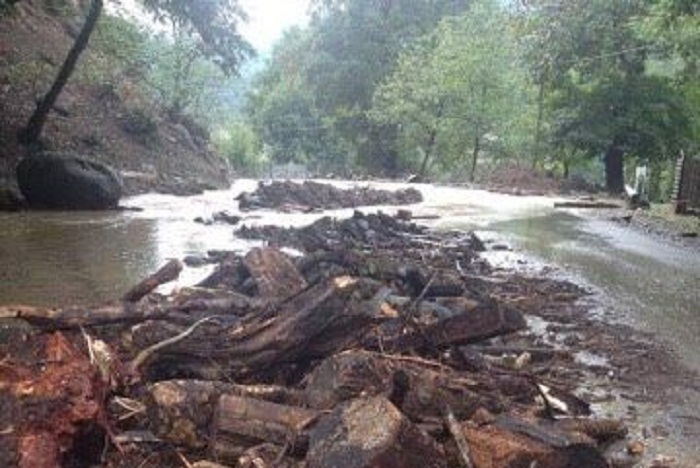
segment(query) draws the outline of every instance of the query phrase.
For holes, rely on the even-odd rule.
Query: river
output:
[[[574,210],[558,211],[553,208],[553,199],[542,197],[517,197],[482,191],[420,185],[426,201],[412,208],[415,214],[438,214],[440,219],[432,222],[434,227],[444,229],[475,229],[485,237],[508,242],[516,251],[489,253],[493,262],[522,262],[539,267],[550,264],[561,274],[596,291],[600,307],[611,312],[610,319],[625,322],[665,343],[691,369],[700,372],[700,258],[698,252],[647,236],[607,221],[588,217]],[[90,213],[31,212],[0,214],[0,304],[21,303],[32,305],[48,305],[97,303],[116,299],[131,285],[171,258],[205,254],[212,249],[245,251],[256,243],[237,239],[230,225],[205,225],[193,222],[195,217],[208,217],[221,209],[239,215],[234,197],[243,190],[254,190],[256,181],[240,180],[227,191],[208,192],[203,195],[185,198],[154,194],[132,197],[123,202],[126,207],[139,207],[141,211]],[[244,220],[248,224],[302,225],[314,221],[321,214],[285,214],[260,212],[257,218]],[[209,267],[186,270],[179,283],[190,285],[206,275]],[[680,417],[687,417],[700,402],[696,392],[680,410]],[[336,216],[349,216],[352,209],[324,213]],[[372,184],[387,188],[400,188],[402,184]],[[370,210],[396,211],[396,207],[375,207]]]

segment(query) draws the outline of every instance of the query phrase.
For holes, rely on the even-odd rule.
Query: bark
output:
[[[0,319],[22,319],[31,325],[47,330],[73,329],[81,327],[88,327],[121,323],[135,323],[147,320],[161,319],[167,316],[170,311],[166,309],[143,309],[121,305],[110,305],[97,308],[80,307],[61,309],[54,309],[26,306],[0,306]]]
[[[155,273],[142,281],[133,287],[123,296],[122,300],[126,302],[137,302],[161,285],[177,279],[183,268],[183,264],[178,259],[173,259],[168,262]]]
[[[474,146],[473,150],[472,157],[470,172],[470,181],[474,181],[479,153],[480,149],[480,139],[477,135],[474,140]]]
[[[422,181],[425,176],[429,161],[432,156],[436,144],[439,126],[439,122],[444,109],[444,102],[442,99],[439,103],[435,119],[436,119],[435,125],[430,129],[423,159],[419,172],[419,176]]]
[[[569,433],[561,430],[554,426],[522,420],[509,416],[499,418],[493,425],[477,427],[470,425],[463,425],[462,427],[470,448],[470,455],[475,468],[506,468],[514,466],[536,466],[544,468],[556,468],[568,466],[583,468],[607,468],[609,465],[599,452],[594,441],[585,435],[578,433]]]
[[[468,418],[479,408],[486,408],[492,411],[500,411],[501,403],[497,396],[489,392],[478,392],[486,388],[493,388],[496,384],[490,381],[490,377],[470,375],[468,379],[437,362],[407,357],[352,350],[327,358],[308,375],[305,390],[305,400],[309,407],[322,410],[329,410],[349,400],[363,396],[386,395],[410,420],[419,421],[428,418],[442,419],[446,405],[450,406],[458,417]]]
[[[310,447],[306,459],[308,468],[441,468],[447,466],[442,450],[433,440],[404,417],[400,411],[386,399],[382,397],[358,399],[340,407],[320,421],[310,432]]]
[[[624,151],[617,141],[614,141],[606,151],[604,160],[605,164],[606,182],[606,188],[609,193],[614,194],[619,194],[623,192],[624,188],[624,159],[623,161]]]
[[[213,447],[218,446],[225,452],[224,446],[236,446],[243,439],[285,444],[292,437],[301,434],[319,415],[320,411],[300,408],[301,398],[290,390],[272,386],[246,386],[204,381],[174,380],[157,383],[148,388],[148,410],[154,431],[162,438],[174,443],[194,448]]]
[[[245,256],[244,263],[256,283],[257,295],[273,302],[286,299],[297,294],[307,287],[307,283],[287,255],[274,248],[257,248],[252,250]]]
[[[19,139],[21,143],[28,144],[32,144],[37,142],[41,134],[50,112],[54,106],[61,92],[71,76],[76,66],[80,56],[87,46],[91,35],[101,14],[103,7],[103,0],[92,0],[89,11],[84,24],[49,91],[39,102],[26,127],[20,132]]]
[[[190,338],[163,351],[162,358],[166,359],[169,355],[177,358],[164,363],[172,372],[180,366],[193,367],[215,360],[219,363],[222,372],[239,377],[277,367],[283,363],[306,361],[314,356],[313,349],[319,347],[330,354],[356,343],[360,339],[348,340],[349,336],[362,336],[382,317],[368,301],[375,293],[377,287],[375,283],[348,277],[338,277],[321,283],[292,298],[278,307],[265,309],[232,324],[199,331]],[[173,336],[173,331],[158,323],[147,323],[132,331],[134,344],[140,349]],[[155,356],[154,363],[160,359]]]
[[[483,306],[472,311],[462,313],[429,326],[395,337],[390,337],[383,341],[383,348],[399,353],[418,348],[440,349],[451,346],[476,343],[491,338],[512,333],[526,328],[526,323],[522,314],[514,309],[507,309],[501,310]]]

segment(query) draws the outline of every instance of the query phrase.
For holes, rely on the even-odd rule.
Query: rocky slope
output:
[[[88,49],[78,66],[78,71],[66,87],[46,125],[42,140],[42,149],[79,154],[111,165],[122,173],[128,194],[155,191],[187,194],[206,188],[222,187],[228,183],[228,166],[210,149],[207,132],[186,117],[170,115],[155,105],[126,77],[90,77],[84,67],[91,57]],[[17,143],[16,135],[31,114],[38,99],[45,93],[79,30],[83,17],[81,2],[74,0],[22,0],[11,14],[0,17],[0,143],[0,182],[13,183],[15,166],[20,158],[27,154],[27,150]]]

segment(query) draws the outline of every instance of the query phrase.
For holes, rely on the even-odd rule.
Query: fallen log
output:
[[[254,248],[244,258],[244,264],[256,284],[257,295],[270,301],[279,301],[289,298],[305,289],[308,285],[289,257],[275,248]]]
[[[144,279],[136,285],[131,288],[121,299],[126,302],[137,302],[161,285],[175,280],[178,278],[183,268],[183,263],[176,259],[172,259],[152,275]]]
[[[5,361],[0,369],[0,407],[3,411],[3,426],[5,430],[2,438],[8,438],[9,444],[2,443],[4,453],[0,454],[0,461],[7,462],[6,466],[17,466],[21,468],[59,468],[66,456],[79,441],[81,427],[92,427],[104,437],[105,431],[99,427],[104,421],[102,417],[104,389],[96,367],[59,332],[45,337],[41,368],[26,367],[19,363]]]
[[[308,289],[280,305],[279,309],[271,308],[245,317],[229,326],[209,327],[202,331],[198,331],[187,339],[163,351],[162,355],[153,357],[155,362],[170,355],[178,358],[167,362],[170,368],[189,363],[201,364],[215,360],[227,375],[240,377],[274,368],[282,363],[304,362],[315,356],[312,348],[322,348],[325,352],[332,353],[356,344],[372,326],[385,318],[379,310],[372,306],[371,300],[380,286],[375,282],[348,277],[340,277],[325,281]],[[154,322],[142,325],[132,331],[132,341],[135,347],[144,348],[173,335],[172,330],[163,335],[161,324]]]
[[[383,337],[371,336],[364,342],[367,347],[376,349],[379,343],[386,349],[399,353],[412,349],[426,348],[433,349],[439,349],[450,346],[472,344],[491,338],[512,333],[526,328],[526,323],[522,314],[514,309],[497,307],[481,306],[430,325],[396,336],[387,336]]]
[[[301,397],[293,391],[281,387],[267,386],[247,386],[207,381],[176,380],[160,382],[148,388],[148,408],[152,429],[160,438],[179,445],[197,449],[207,449],[219,459],[233,462],[251,445],[262,442],[267,442],[284,445],[306,446],[306,429],[317,419],[321,412],[300,407]]]
[[[322,415],[319,411],[277,404],[255,399],[231,395],[221,395],[214,411],[213,436],[215,440],[222,438],[235,441],[242,438],[243,442],[253,440],[276,443],[282,445],[289,444],[306,446],[306,441],[303,432]]]
[[[18,319],[23,320],[31,325],[50,331],[107,325],[119,323],[135,323],[147,320],[156,320],[164,318],[169,314],[168,310],[156,307],[150,308],[142,308],[130,305],[108,305],[95,308],[79,307],[56,309],[17,305],[19,306],[0,306],[0,319]]]
[[[443,452],[438,444],[404,417],[400,411],[385,398],[381,397],[354,400],[338,408],[329,415],[322,418],[310,431],[309,451],[305,460],[309,468],[443,468],[447,466]]]
[[[496,424],[478,427],[468,424],[461,425],[470,448],[470,458],[475,468],[510,468],[514,466],[536,466],[542,468],[576,467],[581,468],[608,468],[608,464],[591,440],[582,440],[551,428],[544,427],[511,418],[508,424],[502,421]]]
[[[442,419],[446,405],[450,406],[459,417],[468,418],[479,408],[486,408],[496,413],[503,409],[504,403],[496,385],[486,376],[463,376],[436,362],[401,356],[395,356],[356,350],[351,350],[327,358],[308,374],[304,391],[306,404],[313,408],[325,410],[331,409],[342,403],[361,396],[385,395],[411,420],[418,421],[428,418]]]

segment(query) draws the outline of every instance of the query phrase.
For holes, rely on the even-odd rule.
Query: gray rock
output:
[[[74,210],[86,209],[92,210],[117,208],[123,187],[121,179],[114,170],[104,164],[76,156],[53,153],[43,153],[22,159],[16,169],[18,185],[29,206],[33,208],[65,209]]]

